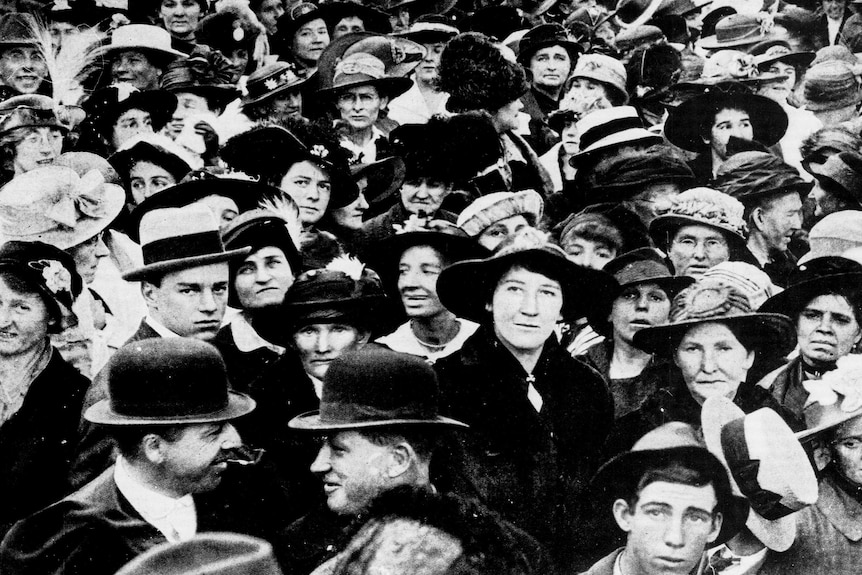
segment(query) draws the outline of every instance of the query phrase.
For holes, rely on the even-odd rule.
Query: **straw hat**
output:
[[[168,61],[178,58],[186,58],[187,54],[171,48],[171,36],[166,30],[158,26],[143,24],[127,24],[112,31],[110,43],[98,49],[97,53],[107,58],[118,52],[126,50],[138,50],[152,53]]]

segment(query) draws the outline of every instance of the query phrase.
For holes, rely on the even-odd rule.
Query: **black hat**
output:
[[[694,182],[694,174],[682,157],[674,153],[669,147],[660,145],[651,147],[641,152],[621,153],[600,161],[593,170],[590,191],[590,200],[597,202],[618,202],[628,199],[642,191],[646,186],[663,183],[675,183],[683,190],[689,188]]]
[[[570,40],[564,28],[558,24],[553,23],[549,24],[541,24],[532,28],[521,39],[518,45],[518,62],[527,68],[533,55],[540,49],[552,46],[560,46],[568,52],[573,67],[578,55],[583,51],[583,47],[579,44]]]
[[[504,4],[483,7],[475,11],[466,21],[462,29],[481,34],[498,41],[502,41],[515,31],[526,28],[523,18],[515,7]]]
[[[120,83],[93,92],[84,102],[82,106],[87,115],[84,126],[91,126],[97,133],[105,135],[110,134],[110,130],[119,117],[128,110],[137,109],[149,112],[154,132],[161,130],[171,118],[177,106],[177,98],[172,94],[164,90],[153,90],[141,91],[130,84]]]
[[[17,46],[34,45],[38,43],[35,37],[35,32],[40,29],[33,15],[28,13],[16,12],[11,12],[0,15],[0,51]]]
[[[123,144],[120,149],[109,157],[110,164],[127,183],[130,171],[138,161],[146,161],[163,168],[171,174],[176,182],[182,180],[192,169],[190,164],[192,160],[183,150],[167,137],[156,134],[139,134]]]
[[[277,40],[284,46],[291,46],[294,34],[298,31],[300,27],[307,23],[317,19],[323,19],[325,16],[325,9],[310,2],[302,1],[294,3],[287,8],[284,13],[277,21]]]
[[[332,362],[324,378],[320,409],[302,414],[288,421],[289,427],[301,430],[324,432],[352,429],[425,426],[430,427],[468,428],[467,424],[439,415],[439,388],[435,372],[422,358],[389,350],[381,347],[346,353]]]
[[[210,344],[191,338],[153,338],[130,343],[122,347],[113,355],[105,369],[109,397],[88,408],[83,417],[92,423],[114,426],[178,425],[228,421],[249,413],[255,408],[255,401],[244,394],[231,391],[224,362],[219,352]]]
[[[862,285],[862,264],[847,258],[835,256],[826,256],[812,259],[800,265],[789,275],[787,288],[782,292],[771,297],[760,307],[760,311],[783,314],[795,320],[803,308],[813,299],[822,294],[830,293],[834,290],[849,288],[859,290]]]
[[[243,108],[261,103],[289,90],[297,90],[312,77],[298,75],[294,65],[286,62],[278,61],[259,68],[248,77],[246,85],[247,95],[243,97],[242,102]]]
[[[406,167],[403,160],[398,156],[393,156],[374,162],[365,164],[357,163],[350,166],[351,176],[358,187],[358,182],[363,178],[367,178],[367,185],[362,191],[372,210],[379,206],[386,204],[400,188],[404,181],[406,172]]]
[[[800,177],[798,171],[771,153],[754,151],[735,153],[723,163],[719,169],[714,182],[715,189],[738,199],[744,204],[748,204],[766,196],[791,193],[795,193],[806,196],[812,188],[815,182],[807,182]]]
[[[322,6],[323,17],[331,31],[337,25],[340,20],[350,17],[356,17],[362,20],[365,31],[383,34],[387,34],[392,32],[392,27],[389,19],[389,15],[377,8],[372,6],[366,6],[356,1],[349,0],[345,1],[338,1],[329,3]]]
[[[217,13],[209,14],[199,22],[195,37],[197,43],[204,44],[216,50],[229,57],[236,49],[247,49],[250,56],[254,51],[255,44],[259,35],[263,33],[261,27],[251,21],[247,14],[234,5],[228,5]],[[254,59],[250,57],[249,66],[254,66]]]
[[[231,101],[239,97],[242,93],[232,82],[235,70],[230,62],[216,50],[212,50],[204,54],[193,53],[189,58],[175,60],[169,65],[160,79],[160,88],[172,92],[189,92],[200,96],[206,99],[212,108],[223,108]]]

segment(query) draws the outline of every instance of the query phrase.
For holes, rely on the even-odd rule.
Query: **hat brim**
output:
[[[808,442],[818,436],[825,431],[832,429],[846,422],[862,416],[862,406],[858,409],[851,412],[842,412],[841,416],[816,426],[797,433],[795,435],[799,442]]]
[[[111,155],[108,160],[114,168],[123,179],[128,179],[130,171],[135,164],[141,161],[150,162],[163,168],[173,175],[178,181],[192,170],[191,166],[179,156],[165,149],[146,141],[140,141],[132,147],[118,151]]]
[[[94,56],[99,57],[107,58],[116,52],[133,50],[138,51],[151,52],[169,58],[187,58],[188,54],[182,52],[171,48],[171,49],[156,48],[151,45],[135,44],[137,45],[105,46],[97,49],[93,51]]]
[[[807,68],[815,58],[816,54],[813,52],[791,52],[782,55],[756,60],[757,65],[759,69],[766,68],[777,62],[783,62],[793,66]]]
[[[720,231],[727,240],[731,259],[738,259],[743,255],[748,253],[747,243],[744,237],[738,233],[730,229],[692,217],[673,214],[665,214],[654,218],[649,227],[649,234],[655,245],[664,250],[668,241],[672,239],[671,234],[685,226],[700,225]]]
[[[675,108],[668,118],[664,128],[665,137],[673,144],[688,151],[701,152],[709,149],[709,145],[703,141],[700,131],[706,117],[722,109],[740,109],[748,113],[753,129],[753,140],[768,147],[776,144],[784,135],[788,126],[788,116],[778,103],[768,98],[750,93],[729,93],[721,91],[709,91],[690,98]]]
[[[430,231],[419,231],[392,235],[376,243],[369,258],[369,265],[386,279],[390,285],[397,275],[398,263],[404,252],[411,247],[427,245],[442,253],[449,263],[470,259],[479,259],[489,256],[490,252],[478,244],[473,238],[469,237]]]
[[[233,250],[227,250],[223,252],[192,257],[172,259],[158,262],[146,265],[123,274],[122,278],[127,281],[143,281],[154,276],[163,275],[174,271],[223,262],[227,262],[232,259],[248,255],[251,251],[250,247]],[[182,241],[180,237],[177,241]]]
[[[694,176],[679,174],[667,174],[656,174],[652,176],[647,180],[641,181],[631,181],[626,183],[602,185],[592,187],[589,193],[592,201],[601,203],[608,202],[620,202],[631,199],[635,195],[642,192],[646,186],[661,183],[675,183],[679,185],[681,190],[691,188],[695,180]]]
[[[384,203],[389,199],[400,189],[406,175],[406,167],[403,160],[398,156],[393,156],[368,164],[351,166],[351,177],[357,182],[362,178],[367,178],[367,185],[363,193],[371,206]]]
[[[762,35],[755,38],[744,38],[736,40],[724,41],[719,41],[716,34],[701,38],[698,44],[699,47],[708,50],[718,50],[735,47],[756,44],[771,39],[769,35]]]
[[[712,473],[726,473],[726,470],[717,457],[705,448],[688,446],[665,449],[629,451],[616,456],[600,467],[591,481],[592,490],[609,503],[620,498],[628,498],[635,490],[640,479],[647,470],[665,465],[671,461],[680,460],[702,469],[710,469]],[[713,544],[718,545],[728,541],[744,527],[750,508],[748,502],[744,497],[731,494],[727,500],[719,503],[719,510],[723,516],[721,529]]]
[[[816,297],[823,294],[842,287],[857,288],[862,284],[862,272],[851,273],[833,274],[821,276],[789,286],[779,293],[766,300],[758,310],[762,312],[786,315],[794,320],[803,307]]]
[[[87,409],[83,418],[95,424],[115,426],[183,425],[187,424],[210,423],[232,420],[248,414],[256,408],[256,402],[246,394],[228,390],[228,405],[223,409],[213,413],[170,417],[154,417],[150,418],[138,417],[132,417],[118,413],[111,408],[110,399],[103,399]]]
[[[321,421],[319,410],[314,410],[299,415],[293,418],[288,422],[288,426],[293,429],[308,431],[328,431],[404,426],[408,427],[417,426],[447,427],[451,428],[468,429],[468,425],[462,422],[442,416],[438,416],[434,419],[388,419],[382,420],[336,423]]]
[[[527,68],[530,66],[530,60],[535,53],[540,50],[552,46],[561,46],[568,52],[571,62],[573,68],[575,61],[580,54],[584,52],[584,48],[578,43],[569,40],[551,39],[547,40],[528,47],[529,49],[522,53],[520,51],[517,57],[518,62]]]
[[[615,147],[625,145],[642,144],[647,146],[663,142],[662,137],[643,128],[630,128],[610,135],[604,138],[598,140],[586,148],[574,155],[570,162],[573,165],[592,154]]]
[[[340,84],[340,85],[318,90],[318,94],[325,97],[334,98],[344,91],[354,87],[365,86],[374,86],[380,92],[382,96],[388,97],[390,100],[404,93],[412,87],[413,83],[412,79],[404,77],[385,77],[376,79],[368,79]]]
[[[689,329],[697,325],[708,323],[721,323],[738,328],[756,343],[757,347],[753,351],[767,348],[782,356],[790,352],[796,345],[796,332],[795,327],[789,318],[780,314],[755,312],[733,316],[687,320],[644,328],[634,334],[633,343],[637,348],[662,357],[671,358],[675,351],[675,346]]]
[[[266,92],[254,98],[245,98],[241,100],[241,106],[243,107],[253,106],[274,98],[282,93],[293,90],[298,91],[300,87],[309,81],[314,75],[310,75],[306,77],[297,76],[297,79],[291,82],[278,86],[274,89]]]
[[[728,398],[707,399],[702,412],[702,431],[707,448],[715,455],[728,470],[728,476],[735,494],[744,496],[730,470],[721,443],[721,431],[725,425],[747,415]],[[790,548],[796,538],[796,519],[793,514],[774,520],[767,520],[751,509],[745,524],[759,540],[770,550],[782,552]],[[800,444],[790,432],[789,439],[798,449],[798,453],[793,452],[801,466],[809,465],[808,459]]]

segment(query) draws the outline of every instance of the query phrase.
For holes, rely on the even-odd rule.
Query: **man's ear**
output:
[[[721,512],[716,512],[713,519],[712,530],[710,533],[708,541],[712,543],[716,540],[721,530],[721,527],[723,523],[723,516]]]
[[[147,306],[157,309],[158,297],[158,292],[159,288],[154,284],[147,281],[141,281],[141,292]]]
[[[380,109],[382,110],[386,110],[388,106],[389,101],[390,101],[388,96],[381,96],[380,99]]]
[[[163,463],[165,459],[165,454],[164,450],[165,444],[165,439],[154,433],[145,435],[141,442],[141,454],[150,462],[157,465]]]
[[[631,531],[631,519],[632,513],[628,503],[622,499],[617,499],[613,504],[612,510],[613,516],[618,525],[623,531],[627,533]]]
[[[416,458],[415,452],[412,446],[404,440],[391,447],[390,458],[390,463],[387,470],[388,477],[393,479],[402,475],[411,469]]]
[[[763,209],[759,207],[758,208],[754,208],[751,214],[750,219],[752,223],[756,225],[757,229],[760,230],[763,228]]]
[[[361,348],[365,346],[370,340],[371,332],[369,331],[362,331],[357,333],[356,344],[357,348]]]

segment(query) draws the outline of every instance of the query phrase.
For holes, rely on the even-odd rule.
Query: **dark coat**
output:
[[[801,356],[798,356],[788,363],[771,372],[758,382],[758,387],[766,389],[772,396],[792,418],[791,427],[796,430],[802,430],[806,428],[803,408],[809,395],[801,383],[806,378],[803,373]]]
[[[814,28],[811,32],[812,41],[814,45],[815,50],[824,47],[829,46],[828,24],[826,14],[821,14],[814,24]],[[836,40],[836,46],[845,43],[843,32],[847,21],[854,14],[848,6],[845,10]]]
[[[89,381],[63,359],[56,350],[52,350],[48,364],[30,385],[20,409],[0,427],[0,492],[7,494],[0,509],[0,537],[6,533],[14,522],[62,498],[74,490],[66,480],[73,455],[73,448],[77,434],[78,417]]]
[[[614,566],[617,558],[624,549],[625,548],[618,548],[595,563],[586,571],[580,575],[613,575],[614,571]]]
[[[233,325],[228,325],[221,328],[214,339],[210,342],[217,348],[225,362],[231,387],[236,391],[247,393],[251,382],[261,376],[269,366],[278,360],[279,354],[269,348],[260,348],[247,352],[240,351],[235,342],[233,334]]]
[[[559,564],[565,564],[572,545],[572,532],[577,524],[575,505],[584,485],[597,467],[597,448],[605,438],[612,422],[612,401],[602,377],[594,370],[568,354],[557,342],[554,334],[548,338],[533,373],[528,375],[519,362],[499,341],[488,326],[483,326],[467,340],[460,351],[434,364],[440,380],[444,413],[470,425],[471,431],[461,435],[455,457],[470,487],[484,503],[543,544]],[[527,398],[529,379],[544,399],[540,414]]]
[[[524,138],[539,156],[545,153],[561,139],[549,126],[547,120],[549,114],[557,110],[560,103],[532,88],[520,98],[524,107],[522,111],[530,116],[530,134]]]
[[[110,467],[94,480],[68,497],[17,523],[0,545],[0,571],[5,575],[111,575],[135,556],[167,540],[159,531],[140,516],[118,490]],[[197,531],[230,531],[272,539],[273,532],[261,515],[261,510],[233,497],[232,490],[221,487],[212,493],[194,497],[197,516]]]

